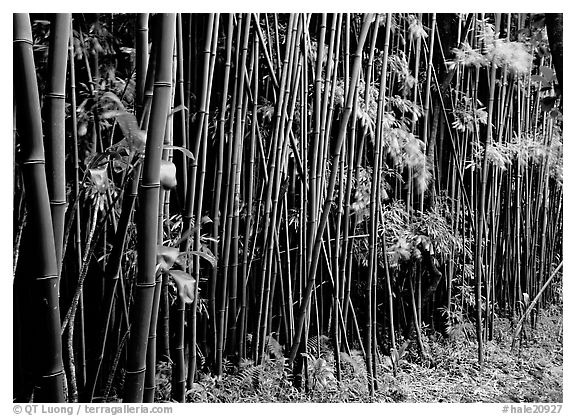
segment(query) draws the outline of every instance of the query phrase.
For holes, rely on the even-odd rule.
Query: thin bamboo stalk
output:
[[[148,23],[149,13],[140,13],[137,15],[136,30],[136,98],[136,115],[138,119],[141,119],[144,103],[144,97],[146,77],[146,69],[148,66],[148,57],[149,53],[148,46]]]
[[[482,328],[482,311],[481,302],[482,278],[484,274],[483,256],[484,254],[482,247],[484,239],[484,232],[486,225],[486,201],[488,170],[489,170],[487,152],[488,147],[492,145],[492,119],[496,78],[496,64],[492,62],[490,74],[490,85],[487,123],[488,131],[485,147],[483,159],[480,195],[478,202],[479,206],[476,231],[477,231],[475,256],[474,266],[475,264],[476,288],[475,292],[476,300],[476,324],[478,348],[478,363],[482,368],[484,361],[484,350]],[[500,21],[500,14],[496,13],[496,25],[498,28]]]
[[[255,167],[256,147],[257,113],[259,90],[259,49],[260,42],[253,40],[254,70],[252,79],[254,91],[253,95],[254,98],[252,110],[251,128],[249,154],[249,164],[247,174],[247,183],[246,187],[248,193],[246,197],[247,205],[246,226],[243,246],[242,275],[240,317],[239,340],[240,340],[239,351],[240,358],[244,359],[246,355],[245,347],[246,331],[246,321],[248,317],[247,310],[247,283],[249,274],[248,271],[248,259],[250,243],[250,237],[252,233],[253,211],[254,172]],[[255,15],[255,22],[259,22],[259,16]],[[258,23],[256,26],[259,32],[260,30]]]
[[[194,299],[191,308],[191,319],[189,325],[190,344],[189,351],[187,383],[188,388],[191,388],[195,379],[197,368],[197,332],[199,289],[199,285],[196,284],[194,292]],[[202,215],[206,170],[207,165],[208,131],[208,122],[207,117],[203,120],[205,125],[202,132],[202,138],[200,160],[200,174],[198,180],[198,197],[196,203],[196,210],[195,217],[200,221]],[[212,84],[214,69],[218,35],[219,35],[219,14],[215,14],[213,23],[214,27],[212,33],[210,56],[208,82],[208,95],[206,103],[206,108],[210,108],[210,93],[212,89]],[[194,236],[194,251],[201,251],[201,228],[196,225]],[[195,255],[193,269],[193,277],[198,283],[200,280],[200,258]]]
[[[79,164],[78,141],[76,87],[76,78],[74,58],[74,44],[73,23],[71,18],[70,20],[69,39],[68,43],[70,84],[70,102],[71,106],[72,142],[73,149],[72,158],[74,169],[74,175],[73,190],[75,198],[79,198],[80,192],[80,183]],[[83,313],[83,298],[81,295],[80,302],[80,310],[79,331],[80,345],[79,358],[81,370],[81,385],[84,391],[87,384],[86,352],[85,347],[85,335]],[[80,204],[74,204],[76,228],[75,239],[78,268],[78,274],[80,275],[83,265],[82,261],[83,257],[81,243],[81,221]],[[63,252],[66,248],[64,243]]]
[[[298,351],[299,346],[305,319],[305,313],[313,290],[315,286],[316,273],[322,241],[322,236],[326,227],[330,209],[332,204],[342,146],[346,134],[347,126],[352,110],[352,105],[354,98],[354,89],[351,94],[349,90],[346,102],[346,107],[343,113],[339,132],[335,145],[334,152],[333,167],[330,176],[326,199],[324,205],[320,222],[316,233],[309,232],[308,243],[308,248],[309,266],[307,271],[308,275],[308,280],[305,293],[302,300],[298,319],[289,360],[289,364],[292,365]],[[351,75],[351,85],[356,85],[359,75],[363,47],[366,40],[369,28],[372,22],[372,14],[367,14],[364,18],[358,42]]]
[[[214,189],[213,218],[213,252],[218,255],[219,249],[219,234],[221,219],[221,211],[220,211],[224,165],[225,128],[226,118],[225,119],[227,105],[232,57],[233,32],[234,28],[233,20],[233,15],[229,13],[226,35],[226,58],[224,74],[222,100],[220,107],[220,117],[218,121],[218,155]],[[217,284],[218,274],[218,265],[212,270],[209,289],[209,315],[212,332],[211,340],[212,344],[213,361],[216,362],[217,329],[216,318],[217,320],[216,303]]]

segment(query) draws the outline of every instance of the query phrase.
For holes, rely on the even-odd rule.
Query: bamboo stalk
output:
[[[514,348],[515,342],[522,329],[524,321],[539,301],[547,286],[551,283],[553,279],[559,271],[563,266],[563,260],[557,267],[547,280],[542,286],[530,304],[526,309],[526,310],[519,320],[514,330],[513,339],[511,348]]]
[[[188,388],[192,387],[195,377],[197,369],[196,347],[197,341],[197,321],[199,293],[199,285],[195,284],[194,299],[191,308],[190,337],[190,341],[187,382]],[[198,197],[196,203],[196,212],[195,217],[199,222],[202,217],[202,213],[205,181],[207,162],[208,134],[208,121],[205,117],[204,122],[205,125],[202,132],[202,136],[200,160],[200,175],[198,181]],[[219,23],[219,14],[214,15],[214,27],[212,33],[210,56],[208,82],[208,96],[206,102],[206,108],[210,108],[210,92],[212,88],[212,83],[217,44]],[[201,251],[201,230],[199,226],[196,226],[194,236],[194,251]],[[193,277],[198,283],[200,280],[200,259],[195,255],[193,269]]]
[[[378,109],[376,127],[376,133],[373,153],[374,157],[370,194],[370,209],[368,268],[367,295],[368,299],[367,306],[367,338],[366,364],[367,368],[369,393],[372,399],[374,398],[375,376],[374,367],[375,357],[377,352],[374,348],[375,342],[375,333],[374,329],[375,317],[374,311],[375,295],[374,285],[377,280],[378,274],[377,245],[377,239],[379,216],[376,215],[378,204],[380,200],[380,190],[379,186],[382,140],[383,135],[381,125],[385,92],[386,80],[386,69],[382,69],[381,75],[378,102]],[[367,77],[367,82],[365,86],[366,93],[365,97],[366,108],[368,108],[370,96],[369,74]],[[373,45],[375,44],[379,22],[378,16],[373,34]],[[369,63],[373,58],[373,52],[370,53]],[[367,67],[371,69],[371,62]]]
[[[80,193],[80,184],[78,142],[76,87],[76,79],[74,57],[74,45],[73,22],[71,18],[69,20],[70,25],[68,46],[70,79],[70,94],[72,133],[72,142],[73,150],[72,157],[74,169],[74,178],[73,187],[74,197],[78,200]],[[85,323],[83,317],[84,308],[82,295],[80,301],[80,312],[79,331],[80,345],[79,358],[81,370],[81,384],[83,392],[87,385],[87,372],[85,342]],[[81,216],[79,204],[74,204],[76,227],[75,240],[79,276],[83,267],[82,261],[83,257],[81,242]],[[66,243],[64,242],[63,252],[65,252],[66,248]]]
[[[307,308],[310,297],[315,286],[316,271],[318,263],[322,240],[333,198],[333,193],[335,186],[342,146],[346,133],[348,121],[352,112],[352,105],[354,98],[354,89],[351,94],[349,90],[346,102],[346,107],[342,116],[341,124],[334,150],[333,168],[331,172],[329,184],[320,222],[316,233],[309,232],[308,247],[309,267],[307,268],[308,278],[306,289],[301,305],[289,360],[290,366],[293,363],[299,348],[305,317],[305,312]],[[355,56],[351,76],[351,85],[356,85],[360,70],[362,51],[372,20],[372,15],[368,14],[364,18]]]
[[[125,402],[142,402],[144,390],[145,360],[155,282],[157,218],[160,182],[159,183],[161,153],[167,118],[169,112],[172,83],[171,74],[175,24],[175,14],[161,14],[158,23],[158,46],[157,65],[149,126],[147,137],[140,192],[141,204],[138,219],[138,274],[135,286],[133,320],[128,347],[128,354],[124,398]]]
[[[34,297],[31,299],[36,320],[34,334],[35,343],[38,347],[34,358],[37,363],[35,370],[35,400],[42,402],[64,402],[64,374],[62,358],[62,343],[60,335],[60,314],[58,300],[58,267],[46,177],[44,166],[44,151],[42,141],[42,129],[38,91],[32,46],[32,33],[28,14],[13,14],[13,44],[15,85],[19,92],[16,96],[17,114],[20,121],[20,133],[22,157],[22,171],[24,184],[26,191],[30,230],[34,231],[34,238],[29,255],[38,260],[29,265],[32,273],[27,277],[19,276],[29,281],[33,288]]]
[[[140,13],[137,15],[136,34],[136,98],[136,115],[139,120],[141,118],[144,107],[144,98],[146,78],[146,69],[148,66],[148,57],[149,53],[148,48],[148,23],[149,13]]]
[[[272,215],[274,211],[273,204],[273,193],[276,176],[279,175],[279,161],[280,153],[278,149],[283,147],[280,139],[286,137],[280,134],[281,127],[284,117],[284,110],[289,69],[289,55],[292,48],[293,37],[295,15],[291,14],[287,31],[291,35],[287,37],[287,44],[281,71],[281,78],[272,139],[270,146],[272,154],[268,168],[268,178],[266,190],[264,213],[264,226],[263,230],[264,242],[263,250],[267,254],[262,266],[262,279],[260,287],[260,301],[258,311],[257,328],[265,328],[266,319],[262,320],[263,314],[268,310],[265,306],[265,298],[266,288],[269,288],[270,274],[270,265],[272,261],[273,243],[274,230],[273,225]],[[263,342],[260,329],[256,333],[255,349],[256,361],[260,359],[259,353]]]
[[[50,53],[48,63],[48,68],[50,75],[48,81],[46,99],[46,134],[45,143],[47,182],[50,202],[58,267],[59,273],[62,266],[63,248],[64,220],[66,205],[65,174],[65,94],[68,47],[71,15],[58,13],[53,16],[51,23]]]
[[[479,208],[476,231],[477,231],[475,256],[474,266],[475,264],[476,288],[475,292],[476,300],[476,324],[478,348],[478,362],[481,368],[484,362],[484,350],[482,328],[482,318],[481,297],[482,283],[484,272],[482,241],[484,241],[484,231],[486,224],[486,199],[488,171],[489,170],[487,152],[488,147],[492,145],[492,120],[496,75],[496,64],[492,62],[490,74],[490,85],[487,123],[488,129],[488,133],[486,141],[483,159],[480,195],[480,199],[478,200]],[[496,13],[496,25],[498,28],[500,21],[500,14]]]

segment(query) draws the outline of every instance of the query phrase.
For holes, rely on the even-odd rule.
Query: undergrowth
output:
[[[544,402],[562,402],[563,346],[562,315],[561,306],[553,306],[542,313],[536,328],[526,328],[520,345],[511,350],[513,323],[508,319],[496,317],[494,327],[494,338],[486,342],[485,364],[482,370],[478,368],[475,341],[461,332],[446,338],[437,333],[424,334],[423,341],[431,359],[421,359],[415,342],[404,344],[397,358],[397,375],[392,373],[392,358],[379,353],[376,380],[377,388],[373,399],[370,398],[364,357],[360,351],[352,350],[349,354],[341,353],[341,382],[336,379],[335,360],[328,337],[312,338],[308,344],[307,362],[308,386],[299,390],[293,386],[283,349],[274,338],[269,338],[267,352],[261,364],[256,365],[250,360],[243,360],[239,367],[230,366],[221,379],[207,373],[198,372],[198,379],[186,394],[186,402],[228,403],[247,402],[285,403],[292,402]],[[156,402],[170,402],[170,379],[171,367],[169,363],[159,363],[157,370]]]

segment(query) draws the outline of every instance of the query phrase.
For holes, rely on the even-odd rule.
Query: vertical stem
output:
[[[62,267],[63,247],[64,221],[66,205],[65,172],[65,91],[68,48],[71,14],[58,13],[53,15],[51,23],[50,51],[48,61],[48,70],[50,75],[48,81],[46,99],[46,135],[45,142],[47,183],[49,192],[57,262],[59,271]]]
[[[17,113],[20,129],[22,168],[23,181],[26,191],[30,231],[34,233],[30,246],[31,252],[27,255],[37,260],[28,266],[31,273],[26,276],[16,275],[17,280],[26,279],[33,289],[32,307],[35,318],[35,327],[31,329],[36,347],[34,357],[35,365],[35,399],[39,402],[64,402],[64,374],[62,358],[62,342],[60,334],[60,314],[58,298],[58,267],[45,169],[42,128],[38,90],[32,44],[32,31],[28,14],[13,14],[14,85],[19,92],[16,96]]]
[[[170,108],[172,81],[172,61],[175,32],[175,14],[160,14],[158,22],[158,48],[156,73],[149,126],[148,130],[140,193],[141,205],[138,214],[138,273],[135,286],[131,333],[128,343],[128,359],[126,367],[126,373],[124,402],[142,402],[144,390],[144,377],[146,369],[146,350],[150,325],[155,282],[158,210],[160,183],[160,163],[167,119]]]
[[[321,219],[316,233],[309,231],[308,246],[309,266],[307,272],[308,276],[308,280],[305,293],[301,303],[300,310],[289,359],[290,366],[294,361],[298,350],[306,316],[306,310],[315,285],[316,274],[322,242],[322,236],[326,227],[330,210],[333,200],[333,193],[335,187],[342,147],[346,134],[347,126],[352,110],[352,104],[354,100],[354,90],[356,89],[351,88],[348,94],[346,102],[346,107],[343,113],[340,127],[334,149],[334,157],[327,191]],[[355,54],[351,77],[351,85],[356,85],[360,72],[362,52],[373,16],[370,14],[365,15]]]

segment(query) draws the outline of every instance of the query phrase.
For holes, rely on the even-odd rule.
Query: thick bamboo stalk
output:
[[[49,193],[58,269],[61,269],[63,250],[64,218],[66,207],[65,154],[65,94],[68,48],[71,14],[58,14],[53,15],[51,23],[50,53],[48,63],[48,68],[50,76],[48,80],[46,99],[46,131],[45,144],[47,181]]]
[[[157,64],[153,96],[142,177],[140,195],[141,204],[138,214],[138,276],[135,284],[134,303],[130,338],[128,342],[128,354],[124,398],[124,402],[143,402],[144,377],[146,368],[146,352],[155,282],[156,266],[156,244],[160,179],[160,163],[162,152],[162,146],[170,105],[172,82],[172,61],[175,32],[175,14],[161,14],[158,23],[158,45]]]
[[[153,298],[146,356],[146,366],[143,402],[148,403],[153,403],[155,398],[157,351],[157,331],[162,290],[163,273],[156,273],[156,280]],[[169,211],[170,191],[165,189],[161,188],[159,194],[157,233],[157,245],[163,245],[164,231],[164,219],[169,217]],[[163,141],[162,162],[168,161],[172,161],[171,151],[167,148],[173,144],[173,124],[170,119],[167,123]],[[174,101],[174,90],[172,90],[171,97],[171,112],[173,115]],[[176,80],[176,73],[177,65],[175,64],[172,68],[173,79]]]
[[[44,151],[42,141],[42,128],[38,90],[32,45],[32,35],[29,14],[13,14],[13,42],[15,87],[19,92],[16,97],[19,118],[23,180],[26,191],[30,230],[35,234],[30,247],[33,251],[27,254],[29,259],[35,259],[30,266],[31,275],[17,277],[25,279],[32,285],[34,296],[31,300],[36,321],[33,331],[36,348],[35,357],[30,357],[36,362],[35,375],[35,400],[39,402],[64,402],[64,374],[62,358],[62,343],[60,335],[60,315],[58,297],[58,265],[55,246],[46,176],[44,168]]]

